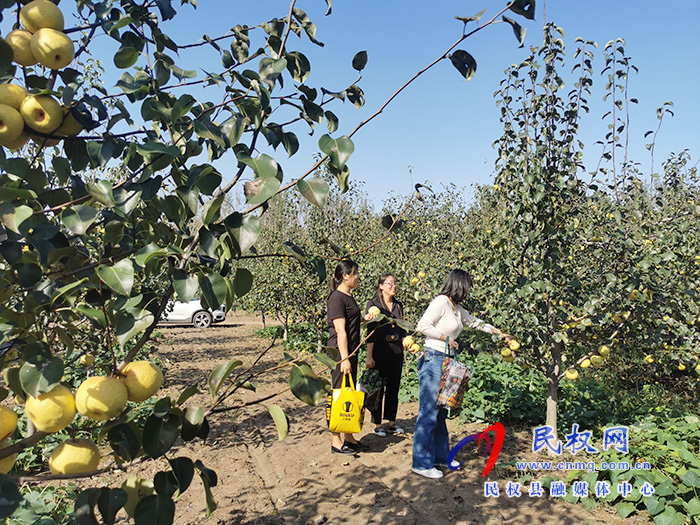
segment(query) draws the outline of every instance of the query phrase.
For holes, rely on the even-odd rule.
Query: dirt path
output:
[[[518,498],[506,498],[504,491],[508,478],[500,477],[497,468],[489,474],[489,481],[497,481],[502,495],[498,498],[485,498],[484,481],[480,476],[486,458],[473,455],[460,470],[447,473],[442,480],[428,480],[410,473],[412,436],[417,408],[416,402],[400,406],[398,420],[407,431],[406,435],[383,438],[371,435],[371,423],[366,418],[362,441],[371,446],[371,451],[355,457],[332,455],[322,407],[308,407],[287,392],[265,403],[276,403],[286,411],[291,423],[289,435],[284,442],[279,442],[274,424],[264,406],[255,405],[213,416],[206,447],[199,442],[181,448],[178,453],[200,460],[218,473],[218,485],[212,489],[219,508],[210,519],[204,514],[204,489],[196,480],[177,504],[176,524],[340,524],[389,523],[414,524],[529,524],[533,523],[562,524],[646,523],[642,518],[623,520],[615,513],[599,508],[590,513],[581,504],[573,505],[546,497],[529,497],[526,491]],[[162,359],[172,361],[166,376],[166,388],[174,395],[185,387],[197,383],[204,389],[209,372],[219,365],[235,358],[249,365],[268,343],[254,335],[261,322],[256,318],[232,316],[223,324],[207,330],[183,328],[164,328],[159,353]],[[238,404],[284,390],[287,385],[288,370],[264,376],[256,393],[246,391],[236,400]],[[515,436],[508,435],[501,458],[505,458],[528,446]],[[456,428],[453,421],[448,421],[453,442],[482,428],[476,426]],[[281,360],[281,345],[276,345],[257,366],[272,366]],[[205,407],[210,396],[201,393],[187,404],[201,403]]]

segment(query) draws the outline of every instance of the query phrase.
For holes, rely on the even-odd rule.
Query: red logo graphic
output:
[[[459,451],[467,444],[478,439],[477,444],[477,451],[479,448],[481,439],[485,437],[487,446],[486,451],[490,451],[489,458],[485,467],[480,477],[485,477],[491,470],[495,464],[500,454],[504,440],[505,434],[505,430],[502,423],[498,422],[486,428],[483,432],[470,435],[460,441],[453,447],[448,455],[448,465],[451,470],[456,470],[464,464],[460,463],[457,467],[452,467],[452,462]],[[491,440],[487,433],[494,431],[495,437],[493,447],[491,445]]]

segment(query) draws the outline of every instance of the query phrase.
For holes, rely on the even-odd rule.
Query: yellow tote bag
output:
[[[331,432],[345,433],[356,433],[361,432],[364,415],[364,405],[365,393],[360,391],[355,390],[351,374],[345,374],[340,389],[333,389],[329,395],[326,407],[326,413],[328,425]],[[349,386],[346,385],[346,378],[349,378]]]

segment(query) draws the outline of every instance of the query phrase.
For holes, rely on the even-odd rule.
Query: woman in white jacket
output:
[[[507,340],[513,337],[469,314],[460,304],[468,295],[472,286],[472,278],[465,270],[454,269],[447,277],[440,293],[430,304],[417,325],[417,330],[426,336],[423,353],[418,362],[419,392],[419,411],[415,427],[412,460],[412,472],[433,479],[441,478],[444,474],[437,467],[447,467],[447,458],[449,451],[449,438],[446,425],[447,409],[437,406],[437,396],[444,358],[453,356],[458,347],[457,338],[465,326],[488,333],[502,334]]]

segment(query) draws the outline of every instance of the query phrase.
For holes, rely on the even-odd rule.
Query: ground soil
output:
[[[367,417],[361,440],[372,448],[354,458],[330,454],[330,437],[325,427],[324,406],[311,407],[297,400],[288,390],[288,372],[286,368],[262,376],[256,392],[246,391],[229,404],[242,405],[281,392],[268,400],[223,413],[214,414],[209,418],[211,430],[205,445],[200,440],[177,447],[174,454],[200,460],[218,473],[218,483],[212,490],[218,508],[210,518],[205,515],[205,491],[197,478],[177,503],[176,524],[354,524],[377,523],[422,524],[571,524],[646,523],[645,516],[622,520],[614,510],[600,506],[589,513],[582,504],[571,504],[547,497],[529,497],[525,489],[519,498],[505,497],[505,483],[516,480],[513,472],[497,466],[487,478],[498,483],[502,495],[497,499],[484,497],[484,478],[479,478],[487,458],[473,453],[460,470],[448,472],[442,480],[429,480],[411,473],[411,449],[417,402],[400,405],[398,421],[407,434],[380,438],[371,433],[372,426]],[[186,386],[197,384],[205,391],[209,373],[219,365],[237,358],[249,366],[271,342],[254,335],[261,326],[261,319],[231,314],[224,323],[208,329],[166,327],[161,330],[159,357],[168,363],[165,393],[176,397]],[[507,438],[498,463],[515,458],[526,460],[530,443],[528,435],[507,429]],[[284,409],[291,423],[288,438],[280,443],[273,421],[264,405],[275,403]],[[453,443],[471,433],[483,430],[483,425],[458,426],[456,420],[448,420]],[[272,347],[256,365],[256,369],[269,368],[282,361],[282,345]],[[199,394],[186,404],[208,406],[212,400],[208,394]],[[159,466],[162,470],[168,464],[143,466],[140,474],[151,478]]]

